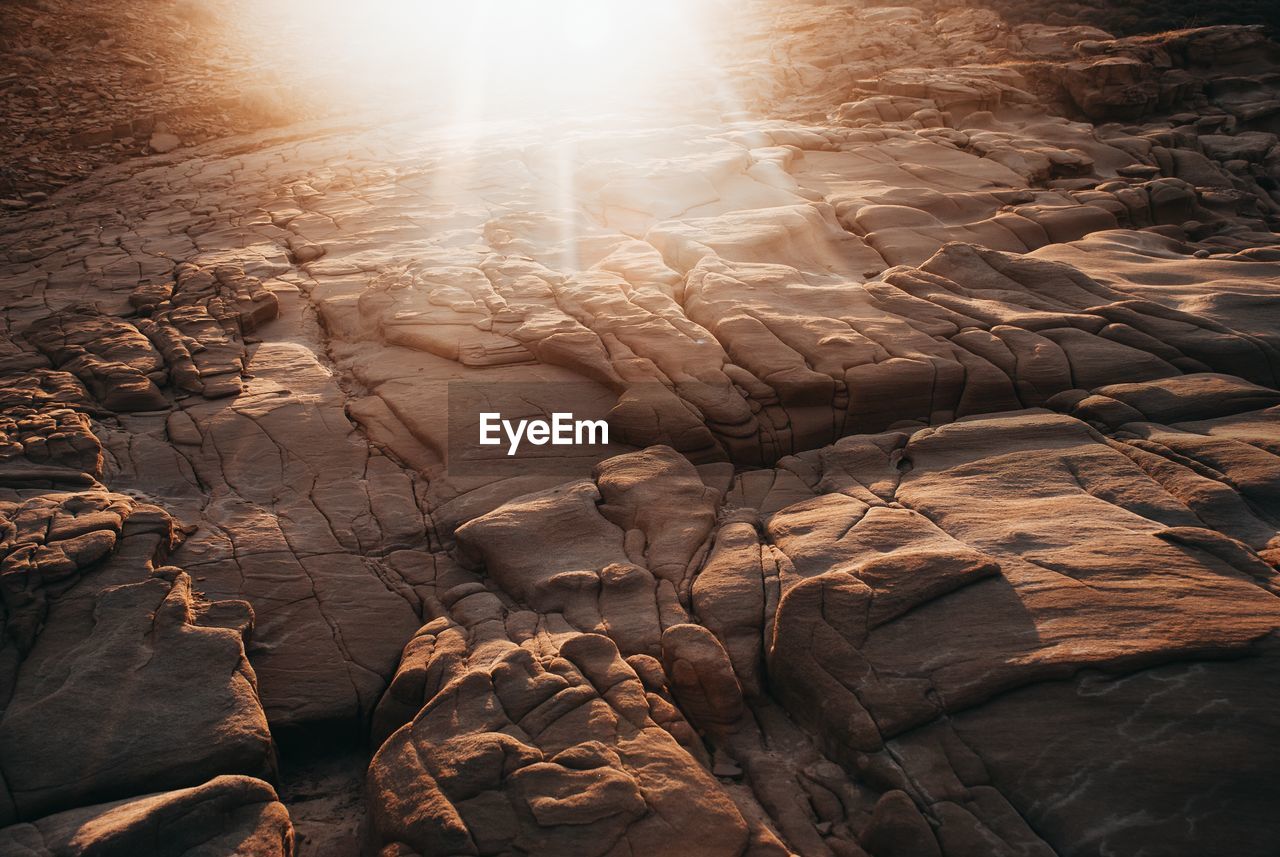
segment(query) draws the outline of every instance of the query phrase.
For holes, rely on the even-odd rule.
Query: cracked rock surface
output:
[[[1280,49],[1258,28],[1221,26],[1125,39],[1086,25],[1008,24],[986,7],[749,3],[725,22],[723,56],[750,109],[484,123],[462,133],[402,123],[317,122],[117,164],[0,220],[0,856],[128,855],[922,857],[1273,854],[1280,739]],[[495,403],[516,389],[524,417],[561,411],[610,422],[608,446],[544,449],[512,471],[498,459],[451,460],[450,394],[463,388]]]

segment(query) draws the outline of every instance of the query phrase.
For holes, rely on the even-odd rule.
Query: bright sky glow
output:
[[[304,20],[307,39],[302,61],[315,63],[315,71],[345,93],[370,100],[392,96],[402,108],[466,119],[563,113],[631,112],[638,107],[705,98],[722,87],[707,42],[703,11],[724,0],[438,0],[293,0],[292,14]]]

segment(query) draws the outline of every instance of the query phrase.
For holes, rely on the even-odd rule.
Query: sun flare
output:
[[[359,5],[331,1],[304,4],[291,0],[308,22],[310,61],[335,90],[368,101],[392,96],[402,108],[466,118],[575,112],[629,111],[641,105],[661,103],[665,107],[717,88],[715,63],[706,40],[703,12],[714,0],[561,0],[485,0],[464,4],[434,0],[379,0]]]

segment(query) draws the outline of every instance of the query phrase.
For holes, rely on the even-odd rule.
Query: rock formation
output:
[[[748,3],[727,16],[715,49],[740,99],[657,113],[479,126],[465,136],[411,124],[319,123],[123,162],[0,218],[0,855],[189,855],[945,857],[1273,853],[1280,724],[1280,51],[1260,28],[1225,26],[1119,38],[1092,25],[1008,24],[988,7]],[[612,442],[593,449],[543,447],[508,467],[504,450],[458,457],[460,390],[497,405],[608,420]]]

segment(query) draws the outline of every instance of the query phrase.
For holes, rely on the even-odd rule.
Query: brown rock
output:
[[[107,857],[126,857],[143,853],[164,857],[215,853],[250,857],[290,857],[294,852],[294,833],[287,812],[268,783],[242,776],[219,776],[200,786],[76,809],[0,829],[0,851],[37,857],[73,857],[90,853]]]

